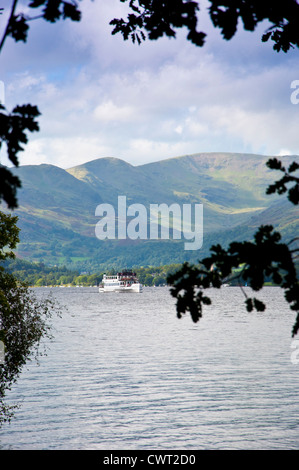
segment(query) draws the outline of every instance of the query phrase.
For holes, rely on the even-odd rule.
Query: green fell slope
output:
[[[268,185],[277,179],[277,175],[265,166],[268,156],[225,153],[200,153],[178,157],[138,166],[134,166],[116,158],[99,158],[65,170],[52,165],[32,165],[22,166],[13,170],[22,180],[22,188],[18,193],[19,207],[15,212],[18,217],[21,230],[21,241],[18,247],[18,256],[31,261],[39,261],[49,264],[65,265],[73,269],[93,270],[109,265],[148,265],[171,264],[175,262],[194,261],[207,254],[211,244],[218,242],[227,245],[231,240],[249,238],[261,223],[273,223],[287,236],[292,236],[298,229],[298,215],[296,209],[283,197],[265,195]],[[202,249],[197,252],[184,250],[184,240],[114,240],[100,241],[95,236],[95,226],[99,219],[94,212],[99,203],[108,203],[117,208],[117,198],[120,194],[127,196],[127,205],[134,203],[143,204],[149,212],[150,204],[204,204],[204,241]],[[299,157],[287,156],[283,158],[286,164]]]

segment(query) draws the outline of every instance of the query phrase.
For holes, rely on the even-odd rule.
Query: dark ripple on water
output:
[[[68,309],[61,318],[55,320],[54,339],[48,346],[48,355],[41,358],[39,367],[33,364],[26,369],[9,395],[10,402],[22,404],[11,424],[6,423],[0,431],[0,448],[9,449],[299,449],[299,407],[298,402],[299,366],[291,363],[291,330],[294,318],[277,288],[265,288],[262,296],[269,302],[266,313],[246,313],[242,295],[238,288],[228,288],[213,292],[213,305],[205,309],[204,317],[195,326],[188,316],[180,321],[176,318],[174,301],[166,288],[148,288],[141,294],[99,294],[95,288],[56,288],[52,292]],[[37,295],[44,295],[47,290],[38,288]]]

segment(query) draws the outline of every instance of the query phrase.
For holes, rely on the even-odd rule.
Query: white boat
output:
[[[142,292],[142,286],[139,281],[135,273],[130,270],[126,270],[110,276],[104,274],[103,277],[102,282],[99,286],[99,292],[129,292],[138,293]]]

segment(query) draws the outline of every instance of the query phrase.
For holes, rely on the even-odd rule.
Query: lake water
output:
[[[48,295],[49,290],[67,309],[60,318],[54,318],[54,339],[49,343],[47,356],[41,357],[39,366],[33,362],[24,371],[8,396],[12,403],[21,404],[10,424],[6,422],[0,430],[0,449],[64,449],[68,450],[103,449],[161,449],[299,449],[299,364],[290,359],[296,345],[291,333],[294,317],[278,288],[266,288],[256,297],[267,300],[268,307],[265,313],[248,313],[245,308],[243,295],[237,287],[212,291],[213,305],[205,307],[204,316],[198,324],[193,324],[189,315],[180,320],[176,318],[175,303],[167,288],[145,288],[142,294],[98,293],[97,288],[72,288],[34,289],[38,296]]]

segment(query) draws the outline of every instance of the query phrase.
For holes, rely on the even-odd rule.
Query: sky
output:
[[[299,79],[299,50],[286,53],[273,51],[273,42],[261,43],[261,36],[266,28],[264,24],[254,33],[246,32],[240,27],[232,41],[225,41],[211,23],[206,11],[208,1],[200,2],[199,29],[207,33],[206,44],[200,49],[186,40],[186,30],[178,31],[176,39],[163,38],[156,41],[146,41],[139,46],[123,40],[121,35],[112,36],[109,21],[115,17],[126,16],[127,7],[118,0],[82,0],[80,4],[83,19],[78,23],[67,20],[50,25],[41,19],[31,22],[26,44],[8,38],[0,55],[0,80],[4,85],[5,106],[10,110],[17,104],[35,103],[42,114],[39,119],[40,132],[28,135],[29,142],[18,156],[21,165],[46,163],[68,168],[102,157],[115,157],[137,165],[184,155],[207,152],[253,153],[267,155],[299,154],[299,99],[291,100],[297,90],[290,87]],[[4,147],[0,152],[1,164],[8,164]],[[1,15],[0,22],[1,38],[5,25],[5,15]],[[3,0],[1,5],[8,8],[11,0]],[[0,100],[3,91],[0,85]]]

